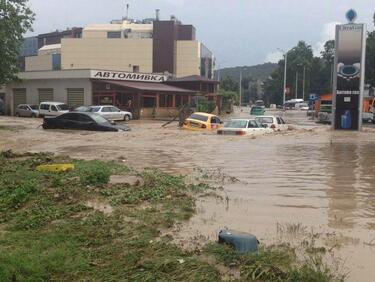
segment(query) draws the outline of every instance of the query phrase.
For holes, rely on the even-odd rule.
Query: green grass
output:
[[[222,278],[217,265],[208,262],[202,257],[209,256],[229,268],[234,267],[240,270],[242,281],[334,281],[337,277],[318,259],[298,263],[293,250],[287,247],[263,248],[255,255],[240,256],[228,247],[214,243],[210,244],[199,254],[181,249],[173,244],[170,236],[161,236],[162,232],[179,222],[189,219],[195,212],[195,193],[209,192],[210,187],[204,184],[194,185],[187,185],[183,176],[173,176],[154,170],[135,171],[117,162],[85,161],[53,156],[49,154],[18,154],[9,151],[0,153],[0,281],[198,281],[218,281]],[[36,171],[36,165],[56,162],[74,162],[75,170],[63,173],[44,173]],[[144,180],[141,184],[133,187],[128,184],[110,184],[109,179],[112,174],[121,175],[136,175]],[[112,214],[106,214],[87,206],[87,202],[95,199],[113,207]]]

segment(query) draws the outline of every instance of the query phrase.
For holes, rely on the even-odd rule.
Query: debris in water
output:
[[[230,230],[221,230],[218,235],[219,239],[219,243],[224,243],[233,246],[237,252],[242,253],[249,253],[256,252],[258,249],[258,241],[256,237],[254,235]]]

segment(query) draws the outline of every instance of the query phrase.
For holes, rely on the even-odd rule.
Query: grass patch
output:
[[[239,269],[241,274],[241,278],[245,281],[288,281],[292,282],[305,281],[317,282],[340,281],[345,281],[346,274],[335,273],[324,263],[321,255],[317,253],[309,254],[303,259],[298,259],[294,249],[287,244],[266,247],[261,245],[257,253],[244,255],[239,255],[230,246],[213,243],[206,246],[204,253],[214,256],[220,262],[228,267],[235,267]]]
[[[0,153],[0,281],[193,281],[218,281],[222,279],[219,269],[205,260],[200,255],[183,250],[173,244],[170,237],[161,235],[161,231],[171,227],[177,222],[188,219],[195,213],[195,195],[202,192],[209,193],[210,187],[204,184],[194,185],[187,185],[183,176],[172,176],[156,170],[146,170],[137,172],[117,162],[84,161],[53,157],[49,154],[18,154],[9,151]],[[257,255],[240,256],[228,247],[216,244],[209,244],[203,251],[202,255],[211,256],[226,266],[240,268],[242,281],[333,281],[336,277],[318,260],[297,264],[293,250],[267,248],[261,249]],[[75,170],[62,173],[46,173],[35,171],[37,165],[56,162],[74,162]],[[121,175],[136,175],[144,180],[141,184],[134,186],[127,184],[110,184],[109,179],[112,174]],[[93,200],[106,205],[110,204],[112,213],[106,214],[98,207],[86,203]]]

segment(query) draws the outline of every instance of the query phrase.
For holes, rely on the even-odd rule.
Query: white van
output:
[[[41,102],[39,108],[39,116],[43,118],[43,117],[48,116],[58,116],[65,113],[69,112],[69,108],[66,104],[58,102]]]

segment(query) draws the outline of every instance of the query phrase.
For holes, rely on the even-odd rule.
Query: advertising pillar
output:
[[[362,122],[362,110],[364,85],[365,67],[366,28],[364,24],[357,24],[350,22],[350,23],[336,26],[336,42],[335,65],[333,105],[333,129],[338,130],[361,130]]]

